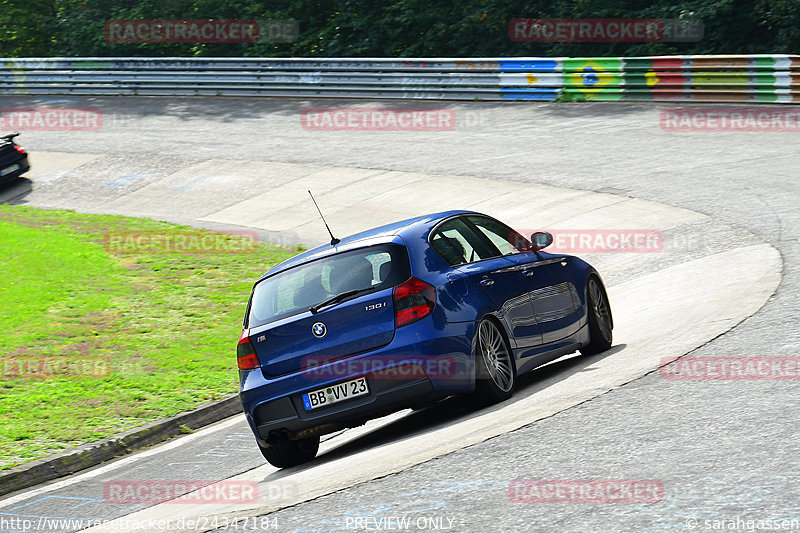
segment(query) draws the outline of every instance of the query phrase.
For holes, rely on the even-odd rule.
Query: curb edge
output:
[[[238,394],[231,394],[221,400],[202,405],[196,409],[129,430],[113,437],[71,448],[57,454],[20,465],[4,471],[0,471],[0,496],[5,496],[14,492],[62,477],[70,475],[120,456],[126,455],[186,433],[181,426],[196,430],[242,412]]]

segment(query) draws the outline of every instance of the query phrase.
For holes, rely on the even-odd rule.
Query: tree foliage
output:
[[[268,3],[255,0],[141,0],[131,3],[114,0],[0,0],[0,57],[65,56],[165,56],[390,57],[608,56],[668,54],[794,53],[800,46],[800,0],[441,0],[434,2],[427,0],[274,0]],[[509,20],[516,18],[652,18],[702,21],[705,29],[704,38],[696,43],[525,43],[512,41],[508,32]],[[103,30],[106,21],[116,19],[294,19],[301,30],[295,42],[215,43],[128,44],[107,42]]]

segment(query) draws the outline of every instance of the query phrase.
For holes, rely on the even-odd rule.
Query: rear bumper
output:
[[[305,412],[294,397],[286,397],[260,405],[255,412],[256,434],[261,445],[284,439],[296,439],[321,435],[364,424],[368,420],[381,417],[403,409],[420,405],[441,399],[449,395],[435,392],[429,380],[419,380],[397,385],[389,389],[376,390],[372,388],[377,381],[370,380],[370,395],[318,409],[312,412]]]
[[[6,183],[17,179],[30,169],[27,156],[20,159],[2,164],[0,167],[0,172],[15,165],[20,166],[17,169],[7,174],[0,174],[0,183]]]
[[[275,378],[267,378],[260,369],[240,372],[241,382],[240,397],[248,423],[262,446],[268,442],[288,438],[294,439],[329,433],[348,427],[355,427],[367,421],[402,409],[435,401],[453,394],[474,391],[474,373],[471,342],[474,326],[470,323],[445,323],[434,329],[432,321],[426,319],[398,330],[390,344],[378,350],[340,359],[336,361]],[[310,410],[304,409],[302,394],[359,377],[366,377],[369,391],[366,395]]]

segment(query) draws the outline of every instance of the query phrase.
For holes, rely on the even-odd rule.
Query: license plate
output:
[[[15,164],[0,170],[0,176],[9,174],[16,171],[21,168],[19,164]]]
[[[366,395],[369,393],[367,383],[365,378],[359,378],[333,385],[303,394],[302,397],[304,406],[307,411],[330,405],[349,399]]]

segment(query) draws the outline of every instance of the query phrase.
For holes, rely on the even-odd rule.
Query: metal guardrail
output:
[[[58,95],[253,96],[482,100],[511,100],[680,101],[794,103],[800,102],[800,55],[721,55],[717,56],[664,56],[617,58],[418,58],[408,59],[194,58],[0,58],[0,94]]]

